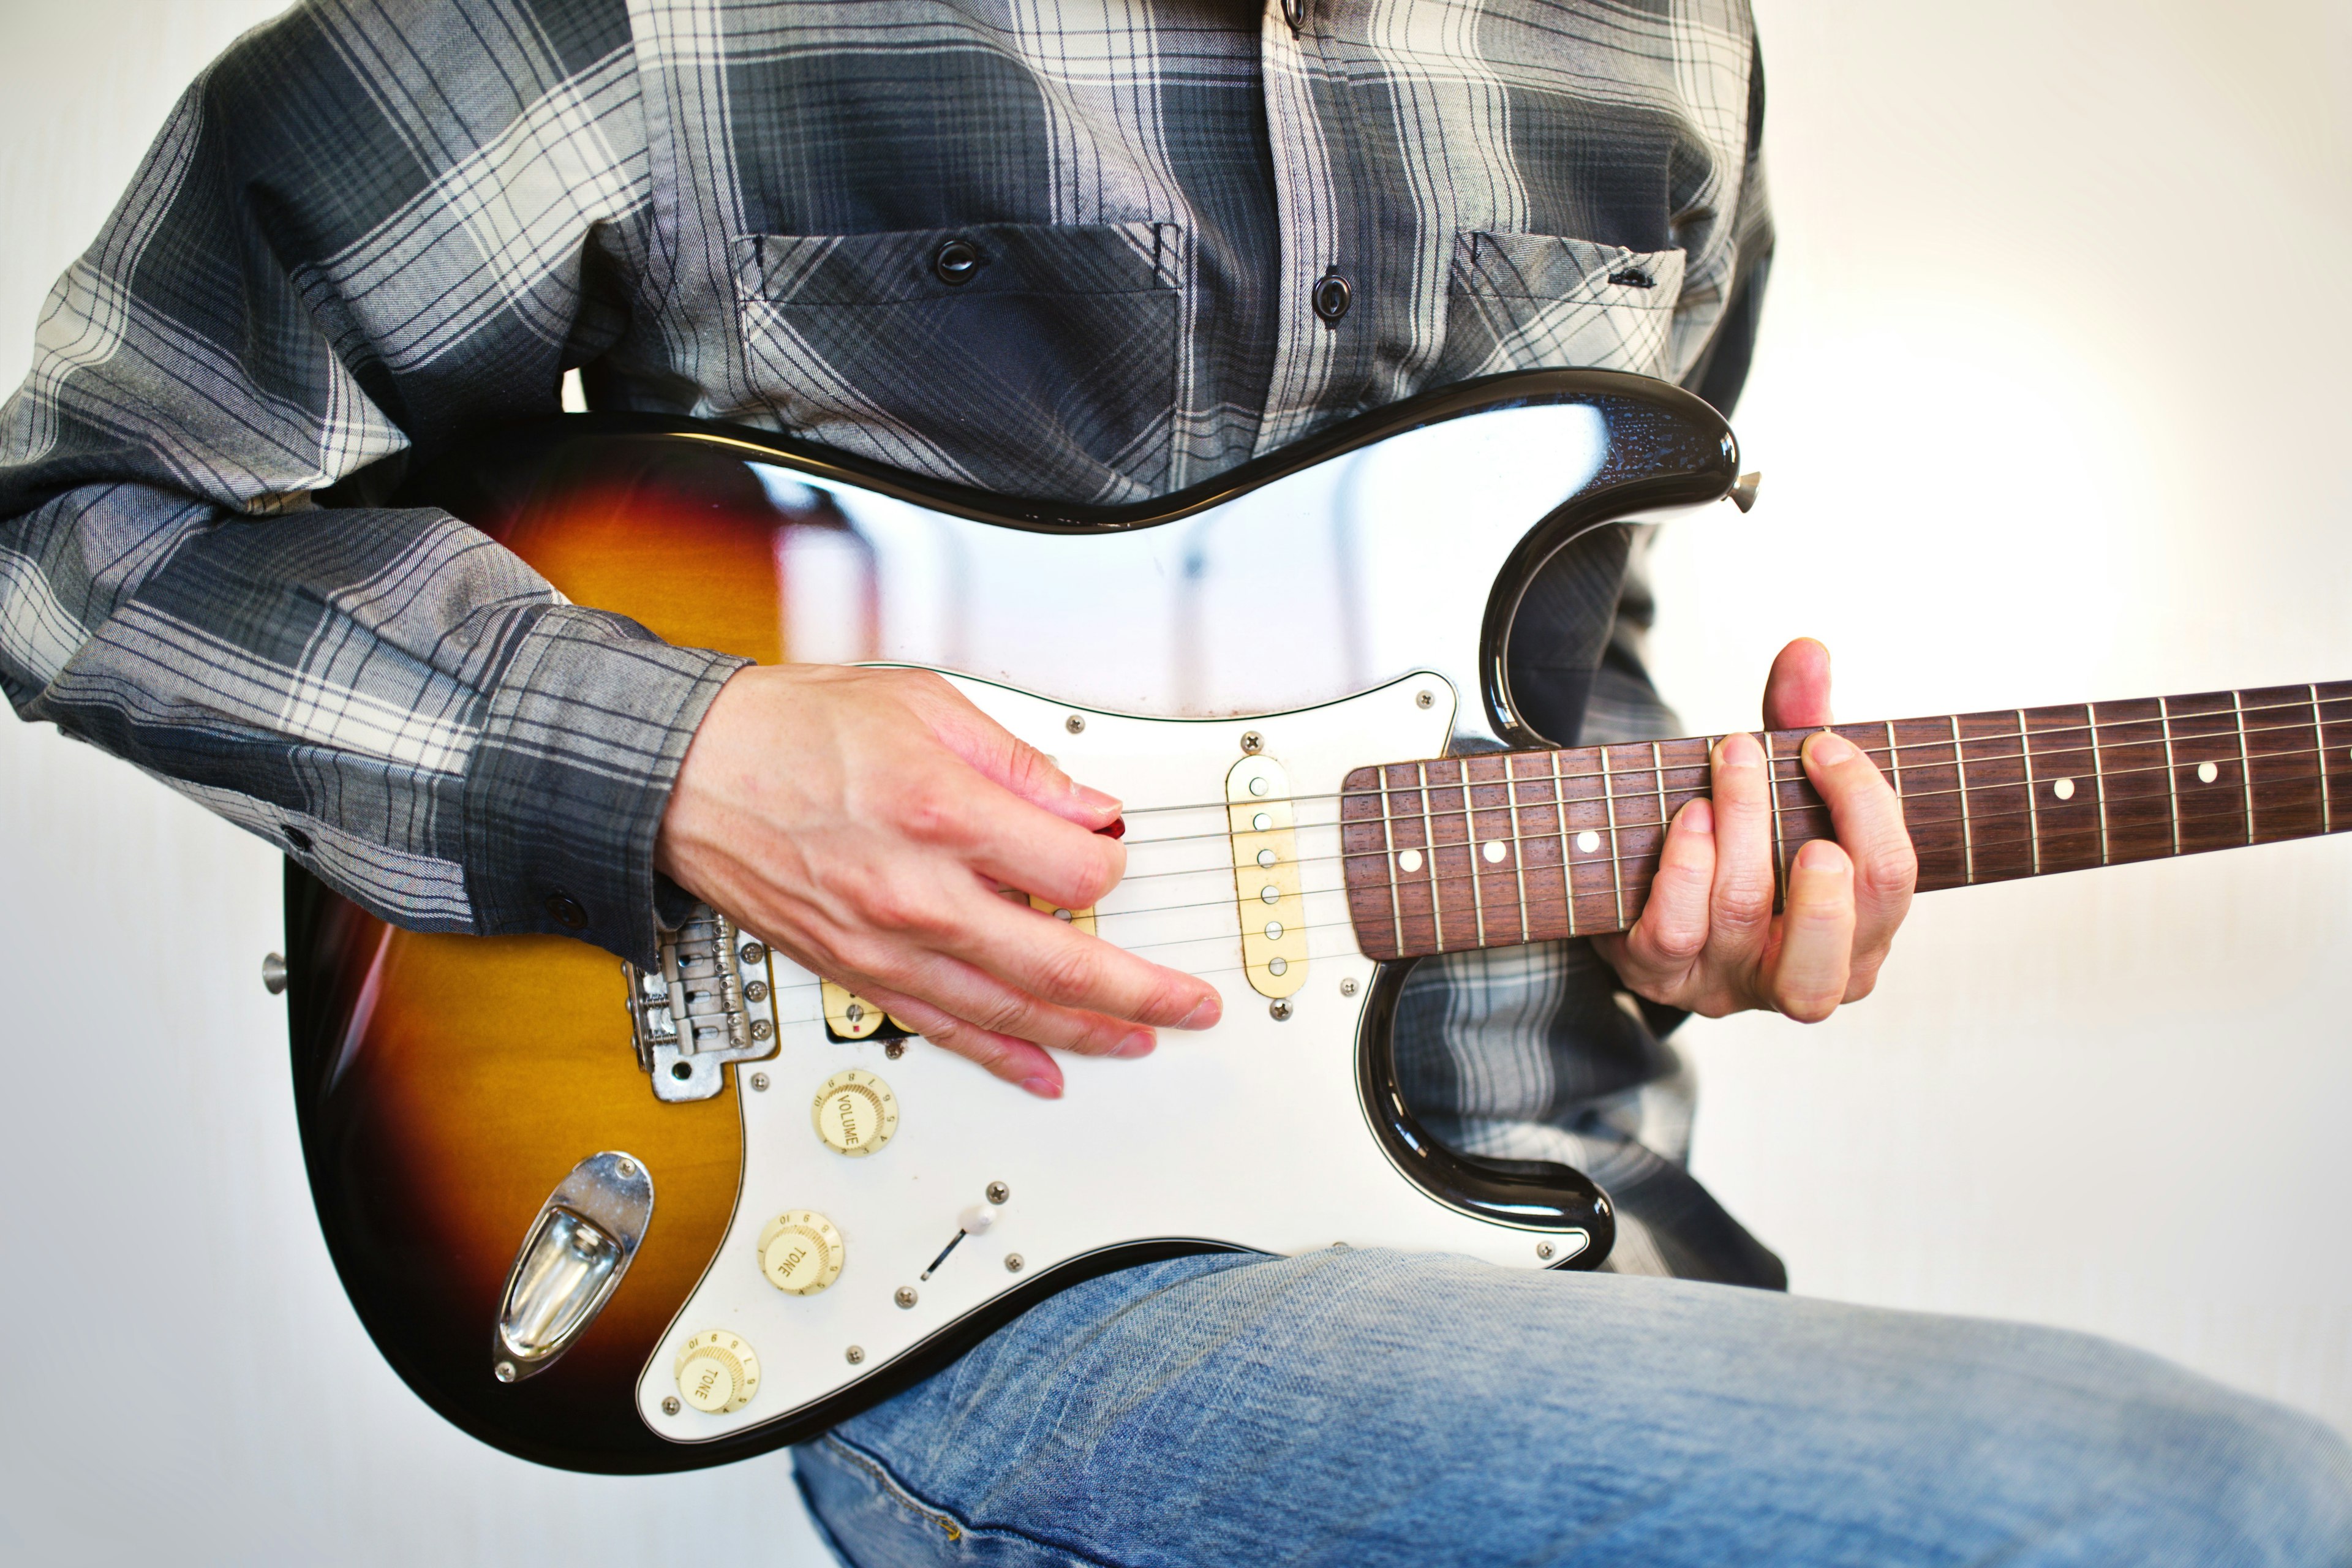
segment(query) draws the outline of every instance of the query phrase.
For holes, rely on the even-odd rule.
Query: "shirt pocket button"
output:
[[[1310,292],[1310,301],[1315,313],[1328,325],[1335,326],[1348,313],[1352,302],[1352,289],[1347,279],[1334,268],[1315,282]]]
[[[942,282],[951,286],[960,286],[971,280],[982,261],[977,249],[969,240],[952,237],[940,246],[932,258],[932,270]]]

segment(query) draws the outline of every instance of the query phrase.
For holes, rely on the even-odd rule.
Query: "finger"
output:
[[[871,978],[851,974],[842,983],[878,1001],[884,992],[913,998],[937,1015],[994,1035],[1079,1055],[1139,1057],[1153,1050],[1157,1039],[1151,1027],[1083,1008],[1066,1007],[1047,1001],[958,956],[929,951]]]
[[[1125,843],[1048,813],[992,784],[971,779],[968,785],[936,805],[937,836],[982,875],[1074,910],[1092,908],[1118,884],[1127,866]]]
[[[1775,658],[1769,676],[1763,701],[1763,722],[1767,730],[1795,729],[1822,726],[1831,723],[1831,658],[1825,646],[1813,638],[1799,638],[1788,644]]]
[[[880,988],[871,988],[859,994],[937,1046],[978,1063],[993,1076],[1016,1084],[1044,1099],[1059,1099],[1063,1093],[1064,1080],[1060,1068],[1044,1048],[1031,1042],[986,1030],[918,998]]]
[[[1714,812],[1716,853],[1707,943],[1702,963],[1720,982],[1749,991],[1760,965],[1770,926],[1775,891],[1770,794],[1763,749],[1753,736],[1741,733],[1725,737],[1716,747],[1711,761],[1711,792]]]
[[[1843,997],[1847,984],[1855,920],[1851,862],[1843,849],[1826,839],[1803,844],[1790,864],[1779,946],[1769,973],[1769,994],[1772,1005],[1791,1018],[1809,1023],[1826,1019]]]
[[[1672,820],[1641,916],[1622,938],[1598,938],[1603,954],[1628,985],[1656,1001],[1670,1002],[1678,994],[1706,943],[1716,856],[1712,806],[1703,798],[1688,802]]]
[[[1121,813],[1118,798],[1079,784],[1044,753],[1003,728],[941,678],[932,677],[937,689],[925,697],[926,716],[938,737],[966,763],[1014,795],[1092,832],[1108,826]]]
[[[1199,1029],[1212,1026],[1221,1015],[1221,998],[1213,986],[1196,976],[1148,961],[1049,915],[981,893],[947,950],[1030,997],[1050,1005],[1155,1026]],[[1024,1037],[1037,1037],[1015,1024],[982,1015],[980,1020]]]
[[[1909,907],[1916,883],[1916,859],[1899,800],[1878,766],[1846,738],[1831,731],[1820,731],[1807,738],[1802,753],[1805,769],[1830,811],[1837,840],[1853,861],[1856,919],[1852,984],[1868,990]]]

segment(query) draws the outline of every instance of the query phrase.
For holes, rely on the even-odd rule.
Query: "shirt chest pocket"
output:
[[[1093,226],[976,225],[961,228],[829,237],[750,237],[739,241],[740,321],[749,369],[761,394],[796,434],[1008,496],[1113,501],[1157,493],[1170,473],[1184,268],[1182,236],[1174,224],[1128,223]]]
[[[1509,370],[1543,367],[1599,368],[1665,377],[1673,375],[1673,319],[1683,284],[1685,254],[1680,248],[1646,253],[1567,237],[1475,232],[1458,236],[1449,277],[1446,333],[1433,385]]]

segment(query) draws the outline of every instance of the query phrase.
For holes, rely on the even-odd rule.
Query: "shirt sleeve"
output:
[[[625,19],[619,6],[564,5],[559,25],[520,9],[501,37],[426,26],[391,4],[359,17],[300,10],[243,40],[183,98],[106,228],[47,300],[29,380],[0,409],[0,683],[19,715],[105,748],[272,842],[347,897],[409,929],[482,933],[560,931],[646,962],[655,946],[654,837],[693,730],[740,658],[666,645],[628,618],[571,605],[512,553],[443,511],[316,509],[310,495],[374,461],[488,423],[556,412],[560,376],[618,331],[592,276],[597,251],[644,218],[647,170]]]

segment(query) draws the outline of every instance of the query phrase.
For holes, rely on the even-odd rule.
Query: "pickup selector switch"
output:
[[[865,1156],[877,1152],[890,1141],[899,1121],[896,1097],[887,1083],[872,1073],[851,1068],[835,1074],[825,1081],[813,1100],[812,1113],[815,1131],[829,1148],[848,1157]]]
[[[824,1289],[838,1279],[845,1259],[845,1245],[840,1234],[824,1215],[812,1211],[790,1211],[772,1219],[763,1228],[758,1244],[761,1273],[780,1290],[795,1295],[811,1295]]]
[[[696,1409],[710,1415],[728,1414],[743,1408],[756,1393],[760,1377],[759,1360],[742,1338],[726,1331],[711,1330],[690,1336],[682,1346],[676,1363],[675,1375],[681,1397]]]

